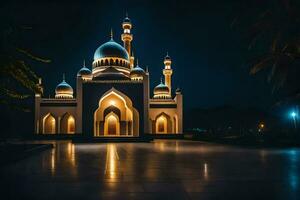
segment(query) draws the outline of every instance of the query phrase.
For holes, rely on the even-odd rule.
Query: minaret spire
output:
[[[111,27],[110,35],[110,39],[113,40],[113,29]]]
[[[165,85],[167,85],[169,89],[169,94],[171,97],[171,82],[172,84],[171,78],[173,71],[171,68],[171,64],[172,62],[170,57],[167,51],[167,54],[164,59],[164,63],[165,67],[163,70],[163,73],[165,77]]]
[[[128,16],[128,14],[126,11],[126,16],[123,21],[122,26],[123,30],[123,34],[121,36],[122,42],[123,40],[123,45],[127,52],[129,56],[130,62],[130,67],[133,68],[134,66],[134,58],[131,53],[131,42],[133,39],[133,35],[131,34],[132,24]]]

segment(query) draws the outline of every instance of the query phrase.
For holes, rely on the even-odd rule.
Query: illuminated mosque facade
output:
[[[35,134],[71,134],[75,135],[80,134],[85,136],[98,137],[141,137],[146,134],[181,134],[183,129],[183,97],[179,88],[172,92],[172,76],[173,70],[171,66],[172,62],[168,54],[164,59],[164,68],[162,71],[164,78],[153,90],[153,95],[150,95],[149,73],[147,69],[143,69],[134,58],[131,47],[133,36],[131,32],[132,26],[130,19],[127,16],[123,21],[122,25],[123,31],[121,38],[123,42],[123,46],[113,40],[112,32],[110,40],[96,49],[91,70],[84,64],[77,74],[76,89],[76,96],[75,98],[73,88],[68,84],[64,77],[61,83],[56,86],[54,98],[47,98],[43,97],[43,87],[41,81],[38,84],[41,92],[35,94]]]

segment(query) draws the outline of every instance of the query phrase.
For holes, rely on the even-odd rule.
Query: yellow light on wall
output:
[[[111,100],[110,103],[110,105],[115,106],[116,104],[117,103],[113,100]]]

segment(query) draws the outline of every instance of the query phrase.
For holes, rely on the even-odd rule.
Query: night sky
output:
[[[51,95],[53,98],[55,86],[62,80],[62,74],[66,72],[66,80],[75,88],[77,71],[82,67],[83,60],[85,59],[90,69],[95,49],[109,39],[110,29],[113,29],[115,41],[122,43],[120,38],[122,21],[127,11],[133,25],[132,31],[134,38],[132,45],[135,56],[139,61],[140,66],[144,68],[148,65],[150,73],[151,89],[159,83],[163,67],[163,59],[167,51],[172,58],[173,78],[173,90],[180,86],[184,95],[185,110],[197,107],[207,108],[225,105],[232,105],[244,107],[252,107],[269,108],[276,100],[276,95],[272,94],[272,88],[263,74],[256,76],[250,76],[246,65],[249,55],[243,33],[229,26],[238,14],[235,10],[239,8],[239,1],[179,1],[123,1],[112,0],[108,1],[68,1],[63,4],[59,1],[55,2],[38,1],[22,3],[18,2],[11,2],[3,4],[1,10],[1,16],[7,23],[30,26],[34,29],[24,32],[24,38],[20,45],[31,50],[34,54],[53,60],[49,65],[33,61],[32,65],[36,72],[42,77],[45,88],[45,96]]]

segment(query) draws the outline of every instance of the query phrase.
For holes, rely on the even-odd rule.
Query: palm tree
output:
[[[31,28],[25,27],[8,26],[3,28],[3,30],[0,30],[0,40],[1,38],[0,47],[0,104],[5,104],[11,106],[9,107],[20,109],[24,111],[28,111],[28,108],[21,107],[19,102],[28,98],[35,92],[39,92],[40,88],[37,83],[38,83],[38,77],[34,71],[31,68],[29,64],[30,61],[36,61],[45,63],[49,63],[50,60],[40,58],[32,54],[27,50],[18,46],[19,37],[24,30],[28,30]]]
[[[250,66],[250,74],[256,74],[259,72],[266,70],[268,71],[268,80],[273,83],[275,90],[285,86],[290,87],[289,83],[291,83],[289,79],[295,78],[293,73],[299,73],[300,65],[300,1],[294,0],[279,0],[265,1],[255,0],[248,4],[244,4],[247,9],[242,9],[243,14],[234,21],[233,25],[237,25],[246,31],[246,35],[249,43],[249,49],[253,51],[254,55],[254,59],[249,62]],[[294,91],[290,96],[299,97],[300,91],[299,92],[300,87],[292,87]]]

